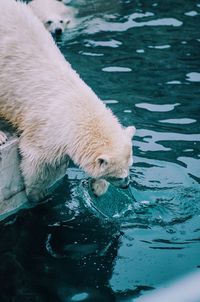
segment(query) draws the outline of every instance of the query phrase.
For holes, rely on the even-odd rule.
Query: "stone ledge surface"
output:
[[[26,203],[27,199],[25,193],[23,192],[24,188],[23,180],[21,175],[19,166],[20,160],[18,150],[18,139],[13,129],[6,122],[0,121],[0,129],[6,133],[8,137],[8,141],[4,145],[0,146],[0,220],[12,213]]]

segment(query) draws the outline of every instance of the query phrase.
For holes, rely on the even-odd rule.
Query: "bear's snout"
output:
[[[128,176],[124,178],[120,178],[110,177],[106,178],[107,181],[113,185],[120,188],[125,189],[129,187],[130,181],[130,177]]]
[[[126,177],[123,179],[122,180],[120,187],[123,189],[127,189],[129,187],[130,181],[130,177]]]
[[[56,28],[54,32],[56,35],[61,35],[62,33],[62,29],[60,28]]]

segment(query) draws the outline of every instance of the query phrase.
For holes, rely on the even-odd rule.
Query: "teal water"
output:
[[[137,297],[200,268],[200,110],[200,33],[200,1],[160,1],[131,1],[80,1],[73,1],[79,9],[78,23],[76,28],[67,33],[57,42],[65,57],[117,116],[125,126],[135,124],[137,131],[133,143],[134,163],[131,169],[131,187],[125,191],[111,187],[106,195],[96,199],[88,189],[87,176],[72,164],[68,170],[66,177],[49,200],[32,210],[25,210],[1,224],[0,267],[1,301],[24,301],[61,302],[84,301],[88,302],[137,301]]]

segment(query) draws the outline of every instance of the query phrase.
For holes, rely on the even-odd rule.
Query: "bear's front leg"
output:
[[[59,163],[61,164],[57,166],[51,165],[47,163],[38,163],[40,162],[34,163],[27,159],[22,159],[21,166],[21,168],[24,179],[26,191],[27,196],[30,202],[35,203],[43,199],[47,196],[49,192],[49,188],[57,181],[65,175],[68,163],[68,160],[64,163]]]
[[[32,161],[28,158],[24,158],[22,157],[21,165],[21,169],[24,180],[26,193],[29,201],[32,203],[35,203],[39,201],[45,197],[46,193],[45,174],[47,174],[45,171],[44,166],[43,164],[39,164],[36,162],[32,160]]]
[[[7,141],[7,137],[5,133],[1,131],[0,132],[0,146],[6,142]]]
[[[95,196],[99,197],[100,196],[101,196],[106,193],[107,190],[109,186],[109,184],[106,180],[102,179],[94,179],[92,180],[91,181],[91,188]]]

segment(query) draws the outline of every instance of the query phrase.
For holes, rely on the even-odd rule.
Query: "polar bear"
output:
[[[59,35],[63,33],[65,29],[74,27],[74,21],[75,11],[76,10],[71,7],[64,5],[64,3],[56,0],[32,0],[28,5],[30,6],[34,13],[42,22],[48,31],[52,33],[52,34]]]
[[[58,176],[59,172],[58,167],[70,158],[92,178],[92,188],[98,196],[106,192],[109,181],[121,187],[128,186],[129,168],[132,164],[132,145],[131,141],[135,131],[134,126],[123,127],[118,120],[93,91],[79,76],[65,59],[56,45],[52,37],[26,4],[12,0],[0,0],[0,7],[0,116],[11,122],[16,128],[20,134],[19,149],[22,157],[21,162],[21,169],[28,197],[33,201],[39,200],[46,195],[46,190]]]

